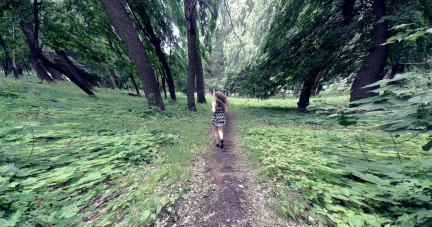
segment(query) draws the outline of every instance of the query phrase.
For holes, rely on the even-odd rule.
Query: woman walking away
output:
[[[223,126],[226,122],[226,118],[225,113],[228,109],[229,104],[227,98],[220,91],[216,91],[215,94],[215,101],[212,102],[212,108],[213,116],[212,114],[211,124],[214,125],[215,129],[216,147],[224,148],[223,139]],[[219,144],[220,141],[220,146]]]

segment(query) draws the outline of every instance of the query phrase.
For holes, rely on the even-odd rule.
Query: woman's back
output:
[[[217,106],[216,104],[215,111],[216,114],[224,113],[225,111],[223,106]]]

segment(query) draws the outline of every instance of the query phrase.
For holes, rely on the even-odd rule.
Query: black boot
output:
[[[224,147],[223,140],[221,140],[221,143],[220,148],[223,148]]]
[[[219,147],[219,144],[216,144],[216,147]]]

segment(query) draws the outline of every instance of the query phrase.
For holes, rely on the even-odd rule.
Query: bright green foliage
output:
[[[245,107],[252,105],[262,108],[246,108],[247,112],[236,107],[232,108],[237,114],[242,116],[240,124],[248,125],[241,128],[241,144],[252,151],[251,157],[255,157],[262,167],[263,179],[272,178],[267,183],[276,183],[276,199],[269,204],[283,216],[311,224],[310,220],[324,226],[334,225],[341,226],[428,226],[432,224],[432,215],[430,202],[432,182],[430,177],[432,173],[432,162],[428,152],[423,151],[422,146],[427,139],[423,134],[407,142],[412,136],[406,133],[401,134],[396,138],[368,128],[363,124],[348,128],[343,126],[335,127],[333,121],[322,115],[312,113],[306,114],[288,110],[287,107],[294,108],[293,103],[281,109],[268,108],[264,102],[249,101],[250,105],[242,101],[241,106]],[[394,148],[393,138],[396,142],[398,148]],[[230,102],[235,106],[237,99]]]
[[[75,223],[79,226],[92,223],[98,226],[113,222],[139,226],[142,209],[150,211],[152,216],[157,217],[163,207],[169,207],[182,193],[176,188],[167,188],[179,179],[186,177],[185,169],[193,158],[190,153],[207,144],[206,130],[195,130],[208,121],[203,106],[199,106],[201,112],[195,113],[188,112],[183,98],[177,103],[171,103],[165,112],[149,109],[140,98],[126,96],[108,89],[100,90],[100,98],[90,98],[81,93],[69,83],[58,83],[57,87],[36,84],[2,78],[0,85],[0,106],[2,113],[0,120],[0,205],[3,211],[0,215],[0,226],[66,225]],[[161,188],[161,192],[154,191],[156,187]],[[144,221],[153,222],[154,218]]]

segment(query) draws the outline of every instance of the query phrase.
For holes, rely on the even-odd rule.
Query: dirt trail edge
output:
[[[177,209],[178,220],[170,224],[173,226],[290,226],[265,208],[266,199],[269,189],[262,189],[255,179],[255,170],[248,168],[245,164],[246,160],[245,156],[239,147],[235,121],[235,117],[233,113],[227,113],[227,122],[224,128],[224,148],[215,147],[214,138],[209,146],[208,151],[200,154],[198,160],[194,165],[193,172],[194,175],[193,180],[188,187],[184,200],[178,205]],[[209,133],[213,136],[213,129]]]

